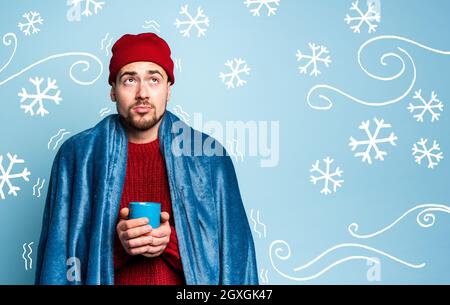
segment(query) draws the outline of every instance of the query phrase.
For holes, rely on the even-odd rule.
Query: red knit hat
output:
[[[133,62],[146,61],[155,63],[161,66],[166,72],[172,85],[175,81],[173,73],[174,64],[170,56],[171,55],[171,51],[166,41],[161,38],[157,35],[153,33],[142,33],[137,35],[127,34],[122,36],[112,47],[112,57],[110,61],[109,70],[110,72],[108,81],[110,85],[115,81],[117,74],[123,66]]]

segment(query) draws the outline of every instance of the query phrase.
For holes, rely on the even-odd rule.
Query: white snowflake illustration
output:
[[[320,193],[327,195],[333,193],[330,189],[330,182],[333,186],[333,192],[336,192],[337,188],[342,186],[343,180],[337,180],[335,179],[342,176],[343,172],[338,166],[334,172],[331,172],[330,166],[335,161],[329,157],[323,159],[326,166],[324,171],[319,166],[319,160],[317,160],[315,164],[312,165],[310,172],[317,172],[321,176],[310,176],[311,180],[310,181],[315,185],[319,181],[324,180],[324,186]]]
[[[83,2],[85,5],[82,14],[83,15],[87,17],[92,15],[93,14],[91,10],[91,4],[93,5],[94,13],[95,14],[97,14],[99,10],[100,10],[103,8],[104,2],[102,2],[94,0],[71,0],[71,5],[74,7],[80,6]]]
[[[56,85],[56,80],[52,80],[48,77],[47,83],[47,87],[41,92],[41,86],[45,78],[30,78],[29,81],[35,86],[36,92],[35,94],[30,94],[22,87],[22,92],[18,93],[18,96],[22,97],[20,101],[22,103],[28,99],[33,100],[27,105],[21,105],[21,108],[25,110],[25,113],[30,113],[31,117],[35,114],[34,107],[37,103],[38,108],[36,114],[39,115],[44,116],[49,113],[44,106],[44,100],[50,100],[58,105],[62,99],[60,96],[60,91]],[[57,90],[54,95],[50,95],[48,91]]]
[[[228,89],[238,87],[243,85],[247,82],[245,80],[241,79],[240,74],[244,73],[248,75],[250,71],[250,69],[247,65],[245,61],[240,58],[238,59],[235,58],[234,60],[228,60],[225,64],[225,66],[229,67],[231,71],[230,73],[225,73],[221,72],[219,76],[222,80],[227,86]],[[228,79],[228,81],[225,80]]]
[[[181,35],[182,33],[184,37],[190,37],[190,31],[194,26],[197,30],[198,37],[205,36],[207,29],[199,25],[209,26],[209,18],[204,15],[204,11],[199,6],[197,9],[197,14],[194,19],[188,10],[188,5],[186,5],[181,7],[179,14],[184,15],[188,18],[188,20],[182,21],[177,18],[174,24],[179,28],[183,25],[189,25],[185,29],[180,31]]]
[[[257,5],[257,7],[250,10],[251,13],[253,13],[253,16],[260,16],[260,11],[264,5],[265,8],[266,7],[268,12],[267,16],[275,15],[276,12],[278,8],[275,6],[279,6],[280,2],[280,0],[248,0],[244,1],[244,3],[248,8],[252,5]]]
[[[28,177],[31,173],[25,168],[21,173],[17,173],[13,174],[11,172],[15,164],[19,164],[24,163],[24,160],[16,158],[18,157],[14,153],[13,157],[10,153],[7,153],[7,157],[9,158],[9,164],[7,170],[3,165],[3,155],[0,155],[0,198],[5,200],[5,195],[3,189],[4,185],[7,184],[9,188],[8,195],[18,196],[16,191],[19,191],[21,187],[13,186],[11,182],[12,179],[22,178],[26,181],[30,181]]]
[[[367,13],[363,13],[359,7],[359,1],[354,1],[350,9],[352,11],[356,11],[359,16],[351,16],[348,14],[346,15],[345,20],[349,26],[353,22],[357,22],[357,24],[350,27],[355,33],[361,33],[361,28],[364,23],[368,25],[368,33],[375,32],[378,26],[376,23],[380,23],[381,19],[381,15],[375,8],[375,4],[372,2],[368,2],[368,8],[366,12]]]
[[[437,94],[433,91],[431,94],[431,98],[428,102],[422,97],[422,93],[421,89],[416,91],[413,98],[421,101],[422,105],[416,105],[409,103],[408,109],[411,113],[417,110],[421,111],[421,112],[412,116],[419,122],[424,122],[424,116],[428,111],[431,116],[431,122],[439,120],[440,114],[438,111],[442,112],[444,106],[442,102],[437,98]]]
[[[20,29],[26,36],[37,33],[41,30],[35,26],[40,23],[42,25],[43,21],[44,21],[38,12],[31,11],[27,13],[24,13],[22,17],[26,18],[27,22],[23,23],[19,22],[18,26]]]
[[[440,148],[439,144],[435,141],[433,141],[433,146],[429,149],[428,150],[427,145],[428,139],[425,139],[421,138],[417,143],[413,145],[413,151],[412,155],[415,156],[415,162],[419,164],[420,166],[422,159],[426,157],[428,161],[428,168],[429,168],[433,169],[443,158],[443,152],[440,152]]]
[[[396,145],[395,141],[399,139],[392,132],[389,137],[379,138],[380,131],[387,128],[391,128],[391,124],[385,124],[383,119],[379,120],[376,118],[373,119],[376,124],[376,131],[372,134],[370,130],[370,120],[362,122],[359,128],[365,131],[368,139],[359,141],[351,137],[349,145],[352,147],[352,151],[355,151],[358,146],[362,146],[367,145],[366,151],[356,153],[354,157],[362,157],[363,162],[367,161],[370,164],[372,164],[371,151],[374,150],[376,154],[375,159],[383,161],[386,154],[387,156],[387,152],[380,150],[378,146],[380,144],[389,142],[391,145],[395,146]]]
[[[309,46],[312,51],[312,55],[306,55],[302,54],[300,50],[297,50],[297,61],[301,61],[305,59],[309,61],[304,65],[299,67],[301,73],[306,74],[309,68],[312,64],[312,69],[310,75],[318,76],[321,73],[318,68],[318,62],[322,63],[327,67],[329,67],[331,60],[330,56],[323,57],[324,55],[329,53],[326,47],[319,45],[314,44],[316,43],[309,43]]]

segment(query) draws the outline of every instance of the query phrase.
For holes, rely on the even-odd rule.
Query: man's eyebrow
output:
[[[133,71],[125,71],[120,75],[119,79],[121,79],[123,76],[128,75],[133,76],[138,74],[137,72]],[[161,75],[161,76],[164,80],[164,77],[162,73],[158,70],[147,70],[147,74],[154,75],[152,74],[157,74]]]
[[[161,76],[164,80],[164,77],[162,73],[158,70],[148,70],[147,73],[152,75],[153,74],[157,74],[161,75]]]
[[[122,72],[122,73],[119,78],[120,80],[124,75],[128,75],[133,76],[137,74],[137,72],[133,71],[126,71]]]

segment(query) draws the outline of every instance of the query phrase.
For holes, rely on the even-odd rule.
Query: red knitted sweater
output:
[[[138,201],[149,201],[161,203],[161,211],[169,212],[170,218],[169,222],[172,231],[170,237],[170,241],[165,250],[160,256],[153,258],[148,258],[141,255],[134,256],[128,255],[125,251],[118,238],[117,234],[115,234],[114,250],[114,281],[116,285],[130,284],[141,285],[169,285],[184,284],[184,278],[174,223],[169,189],[167,175],[164,160],[161,153],[158,138],[150,143],[142,144],[135,144],[128,141],[128,154],[126,174],[120,206],[120,209],[128,207],[129,202]]]

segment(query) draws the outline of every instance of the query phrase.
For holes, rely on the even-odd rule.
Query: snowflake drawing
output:
[[[204,11],[199,6],[197,9],[197,14],[194,19],[188,10],[188,5],[186,5],[181,7],[179,14],[184,15],[189,19],[182,21],[176,18],[175,24],[177,28],[187,25],[184,30],[180,30],[180,33],[183,34],[183,37],[190,37],[191,28],[195,27],[197,30],[197,37],[205,36],[207,29],[205,28],[209,26],[209,18],[204,15]],[[206,27],[201,27],[202,24]]]
[[[31,11],[27,13],[24,13],[22,17],[28,20],[24,23],[20,22],[19,21],[18,26],[20,29],[26,36],[37,33],[41,30],[35,26],[38,24],[42,25],[43,21],[44,21],[38,12]]]
[[[323,57],[329,53],[326,47],[319,45],[314,44],[316,43],[309,43],[309,46],[312,52],[312,55],[308,55],[302,54],[301,50],[297,50],[297,61],[307,60],[307,62],[299,67],[300,73],[305,74],[308,72],[308,68],[312,67],[310,75],[318,76],[321,73],[318,68],[318,63],[322,63],[327,67],[329,67],[331,60],[330,56]]]
[[[81,6],[82,2],[84,5],[84,9],[82,13],[81,14],[87,17],[92,15],[93,14],[91,10],[91,4],[92,4],[94,12],[94,14],[97,14],[99,10],[101,10],[103,8],[104,2],[102,2],[94,0],[71,0],[71,4],[74,8],[75,7]]]
[[[386,154],[387,156],[387,152],[383,151],[379,148],[379,144],[388,143],[394,146],[396,145],[395,141],[398,139],[392,131],[389,137],[381,138],[380,135],[380,131],[383,129],[391,128],[391,124],[385,124],[383,119],[379,120],[376,118],[373,119],[376,124],[376,128],[374,133],[371,133],[370,128],[370,120],[362,122],[358,129],[365,130],[368,139],[359,141],[351,137],[349,145],[352,147],[352,151],[356,150],[358,146],[367,146],[366,150],[362,152],[357,152],[354,157],[362,157],[363,162],[367,161],[369,165],[372,164],[371,151],[373,150],[375,153],[375,159],[383,161]]]
[[[0,155],[0,197],[2,200],[5,199],[4,189],[5,183],[9,188],[8,195],[17,196],[17,191],[19,191],[20,187],[12,185],[11,179],[15,179],[22,178],[26,181],[30,181],[28,177],[31,173],[26,168],[20,173],[12,173],[12,168],[13,170],[14,165],[24,163],[24,160],[17,158],[17,154],[12,156],[10,153],[6,153],[9,160],[9,164],[6,170],[3,164],[3,155]]]
[[[375,8],[375,4],[372,2],[368,2],[368,9],[364,14],[359,7],[359,1],[354,1],[350,9],[351,11],[355,11],[359,16],[351,16],[348,14],[346,15],[345,20],[349,26],[352,22],[356,22],[357,24],[350,27],[354,33],[360,33],[362,27],[364,23],[368,25],[368,33],[375,32],[378,26],[376,23],[380,23],[381,19],[381,15]]]
[[[428,102],[422,97],[422,93],[421,89],[416,91],[413,99],[419,100],[422,103],[419,105],[415,105],[409,102],[408,110],[412,113],[417,110],[421,112],[412,117],[416,118],[417,122],[424,122],[424,116],[428,111],[431,116],[431,122],[439,120],[440,114],[443,110],[444,104],[437,98],[437,94],[433,91],[431,94],[431,98]]]
[[[324,186],[320,193],[327,195],[332,193],[330,188],[330,184],[332,184],[333,192],[336,192],[337,188],[342,186],[343,180],[336,180],[342,177],[343,172],[338,166],[333,173],[330,168],[334,160],[329,157],[323,159],[325,166],[325,170],[322,170],[319,166],[319,160],[317,160],[315,164],[312,165],[310,172],[318,172],[319,176],[310,175],[311,181],[315,186],[319,181],[324,180]]]
[[[228,60],[225,64],[225,66],[229,67],[231,71],[230,73],[225,73],[221,72],[219,76],[226,85],[228,89],[232,88],[239,87],[245,84],[246,82],[245,80],[241,79],[240,75],[243,74],[249,75],[250,69],[244,60],[235,58],[234,60]]]
[[[29,94],[23,87],[21,92],[17,94],[21,98],[20,102],[23,103],[24,101],[31,100],[30,104],[22,105],[21,104],[21,108],[25,110],[25,113],[30,113],[31,116],[35,115],[34,108],[36,105],[38,107],[36,113],[38,115],[44,116],[49,113],[44,106],[44,101],[48,100],[52,101],[58,105],[62,99],[60,96],[60,91],[56,85],[56,80],[48,79],[46,88],[41,92],[41,86],[45,78],[30,78],[29,81],[35,86],[36,94]],[[56,91],[53,95],[48,94],[51,90]]]
[[[267,8],[267,16],[275,15],[276,12],[278,8],[275,6],[279,6],[280,2],[280,0],[247,0],[243,3],[248,7],[257,5],[255,6],[257,7],[250,10],[250,11],[253,15],[254,16],[260,16],[260,12],[263,7]]]
[[[412,149],[413,151],[412,155],[415,156],[415,162],[420,165],[425,156],[428,161],[428,168],[433,169],[443,158],[443,152],[440,151],[440,147],[438,143],[434,140],[432,147],[428,150],[427,145],[428,139],[421,138],[416,144],[414,144]]]

